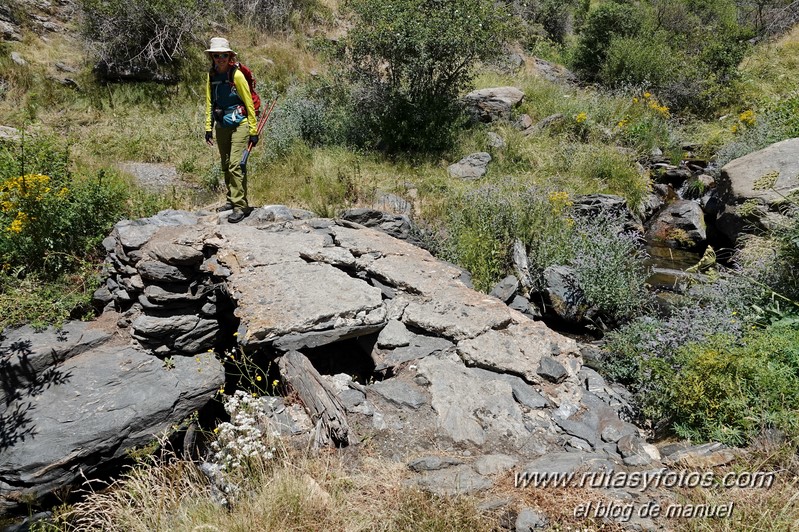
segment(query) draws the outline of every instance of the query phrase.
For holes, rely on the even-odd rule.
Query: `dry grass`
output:
[[[707,531],[730,532],[752,532],[765,530],[789,532],[799,530],[799,457],[794,446],[768,444],[754,447],[741,459],[717,471],[716,478],[723,478],[726,473],[765,472],[776,472],[774,483],[769,487],[725,488],[699,489],[685,490],[680,493],[680,502],[697,505],[726,505],[733,503],[732,517],[724,519],[684,519],[675,521],[675,530],[696,532]]]
[[[471,498],[441,499],[404,485],[408,470],[401,464],[387,463],[367,458],[361,461],[357,472],[350,471],[345,467],[343,457],[337,452],[323,453],[317,456],[304,452],[291,451],[276,460],[251,465],[246,475],[237,478],[242,491],[229,510],[212,502],[207,481],[192,463],[173,459],[163,465],[151,460],[133,469],[121,480],[102,493],[96,493],[61,514],[61,526],[65,530],[79,531],[98,530],[139,532],[197,530],[243,532],[270,531],[392,531],[422,530],[430,531],[487,530],[492,528],[493,520],[479,514]]]

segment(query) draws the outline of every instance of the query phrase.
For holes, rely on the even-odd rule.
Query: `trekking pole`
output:
[[[277,101],[277,97],[276,99],[272,101],[266,113],[263,114],[260,118],[257,125],[257,134],[260,136],[263,129]],[[247,148],[243,153],[242,158],[240,164],[243,172],[246,172],[246,164],[250,153],[254,146],[253,146],[252,142],[249,142]]]

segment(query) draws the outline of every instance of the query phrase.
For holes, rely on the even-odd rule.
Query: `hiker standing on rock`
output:
[[[250,143],[253,147],[258,141],[257,122],[253,100],[247,79],[238,67],[237,54],[231,49],[227,39],[219,37],[211,38],[209,49],[205,50],[211,62],[206,89],[206,108],[205,139],[208,146],[213,146],[213,130],[215,129],[218,148],[227,189],[226,203],[218,211],[234,210],[227,220],[231,223],[238,223],[250,213],[247,197],[247,179],[246,172],[240,165],[240,159]]]

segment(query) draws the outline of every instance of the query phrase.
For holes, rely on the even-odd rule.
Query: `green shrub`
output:
[[[604,84],[610,87],[615,87],[628,85],[644,87],[654,86],[660,87],[673,76],[674,65],[679,63],[678,51],[674,50],[669,44],[666,36],[658,35],[646,35],[614,38],[608,46],[606,59],[598,74],[599,80]]]
[[[729,338],[740,339],[752,324],[748,309],[762,297],[762,289],[752,283],[750,279],[740,275],[726,275],[716,281],[692,287],[691,296],[677,299],[667,316],[643,315],[607,334],[605,348],[607,355],[603,363],[603,373],[611,379],[624,383],[634,395],[635,403],[643,419],[650,421],[658,432],[668,428],[672,419],[670,400],[670,382],[666,379],[679,365],[676,358],[681,349],[691,343],[703,343],[715,335],[723,335]]]
[[[650,272],[644,265],[645,254],[636,235],[619,231],[619,221],[603,216],[583,218],[577,220],[577,233],[579,237],[578,252],[570,263],[574,268],[580,284],[589,303],[598,307],[602,316],[609,318],[612,324],[635,316],[648,306],[650,296],[645,284]]]
[[[49,325],[60,326],[66,319],[78,319],[93,315],[91,301],[94,292],[99,285],[99,274],[91,264],[82,261],[75,273],[65,274],[52,280],[31,275],[24,279],[0,271],[0,331],[8,327],[16,327],[28,324],[36,328],[43,328]]]
[[[509,253],[518,230],[518,206],[509,195],[493,187],[485,187],[457,197],[450,203],[449,216],[446,222],[446,240],[442,247],[444,258],[462,266],[470,272],[476,289],[487,292],[506,274],[509,264]]]
[[[679,351],[675,367],[665,378],[673,413],[675,431],[679,436],[702,440],[712,440],[735,445],[745,445],[767,428],[775,428],[783,431],[794,439],[799,438],[799,330],[794,328],[774,327],[750,332],[739,341],[724,335],[713,336],[704,342],[688,345]]]
[[[573,266],[590,304],[597,306],[602,316],[611,321],[623,320],[636,314],[647,304],[648,297],[643,284],[648,274],[643,265],[643,255],[635,238],[620,231],[618,221],[607,217],[575,218],[570,213],[571,202],[567,192],[535,189],[514,190],[511,183],[498,187],[484,187],[457,197],[449,206],[445,243],[441,246],[444,257],[464,267],[472,274],[475,287],[484,291],[490,290],[501,278],[510,273],[513,241],[518,238],[527,246],[528,262],[537,289],[543,288],[543,270],[554,265]]]
[[[28,137],[19,144],[7,143],[0,146],[0,254],[3,258],[2,270],[21,276],[34,272],[47,279],[54,279],[71,270],[83,261],[88,253],[92,252],[126,210],[127,187],[118,179],[100,172],[93,178],[73,177],[69,171],[68,150],[57,143],[54,138],[43,136]]]
[[[351,77],[363,87],[356,107],[365,127],[372,135],[372,143],[389,152],[412,151],[436,151],[452,146],[460,112],[458,100],[460,93],[470,85],[476,60],[492,58],[501,52],[505,43],[517,32],[514,22],[503,6],[487,0],[457,0],[443,4],[418,0],[400,0],[392,3],[376,0],[351,0],[349,5],[357,17],[356,25],[347,33]]]
[[[24,272],[38,272],[42,275],[56,276],[69,270],[89,252],[95,248],[122,214],[124,207],[124,190],[116,183],[112,182],[101,173],[94,179],[55,179],[43,174],[31,174],[5,179],[0,186],[0,227],[0,249],[4,258],[6,269]]]
[[[605,2],[590,12],[580,35],[573,62],[573,67],[588,80],[596,80],[602,68],[614,38],[621,37],[630,37],[636,35],[642,27],[642,13],[633,6],[614,2]]]

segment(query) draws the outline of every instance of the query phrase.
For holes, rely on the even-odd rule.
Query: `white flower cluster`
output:
[[[221,466],[224,471],[230,471],[238,468],[250,458],[261,457],[268,460],[274,457],[275,447],[269,448],[264,444],[264,431],[270,424],[264,408],[263,399],[269,398],[257,398],[239,390],[225,399],[224,408],[231,418],[230,422],[221,423],[217,428],[217,438],[211,445],[214,452],[212,460]]]

